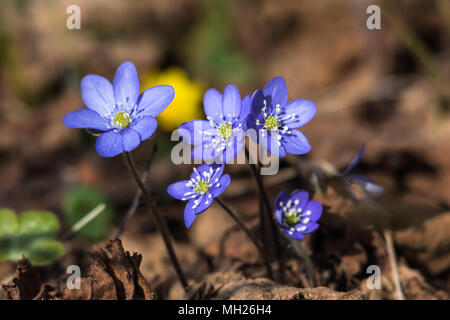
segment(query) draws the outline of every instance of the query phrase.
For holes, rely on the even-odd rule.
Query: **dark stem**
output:
[[[247,227],[239,218],[235,212],[229,207],[219,198],[215,198],[215,200],[231,217],[239,226],[241,229],[248,237],[252,242],[259,252],[263,259],[267,269],[268,275],[270,279],[273,279],[273,274],[269,259],[267,257],[263,249],[259,243]]]
[[[280,278],[280,282],[284,283],[284,262],[282,256],[282,251],[278,226],[277,226],[273,217],[273,213],[269,198],[265,189],[262,178],[260,174],[260,170],[255,164],[249,163],[252,173],[256,181],[259,190],[260,196],[262,200],[266,210],[262,210],[266,212],[265,218],[262,213],[260,213],[261,223],[265,223],[264,220],[268,221],[272,232],[273,239],[275,244],[275,248],[279,269]],[[250,159],[249,151],[248,148],[245,148],[246,154],[248,159]]]
[[[170,258],[173,265],[175,269],[177,275],[186,293],[188,286],[187,282],[176,255],[170,238],[169,232],[159,212],[155,203],[147,191],[137,172],[134,162],[130,153],[124,151],[124,156],[126,160],[128,167],[134,178],[138,186],[141,190],[143,196],[148,207],[153,214],[157,226],[161,234],[163,239]]]
[[[122,235],[132,217],[135,213],[138,207],[139,203],[142,193],[141,189],[138,187],[135,193],[133,201],[120,225],[119,229],[115,237],[118,238]],[[144,171],[141,176],[141,181],[147,181],[151,165],[158,148],[156,141],[153,145],[153,149],[151,154],[149,158],[146,162],[144,167]]]
[[[312,287],[317,287],[317,282],[316,277],[317,273],[310,257],[303,246],[301,244],[299,240],[294,239],[290,238],[291,241],[294,246],[303,259],[306,265],[307,271],[312,284]]]
[[[263,246],[266,251],[269,250],[269,246],[268,237],[267,227],[266,220],[264,212],[264,206],[263,202],[262,197],[259,197],[259,206],[260,226],[260,232],[263,244]]]

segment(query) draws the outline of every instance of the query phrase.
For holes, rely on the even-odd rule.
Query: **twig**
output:
[[[102,213],[106,206],[104,203],[102,203],[98,205],[92,210],[72,226],[68,232],[61,237],[61,240],[68,240],[80,230],[94,219],[101,213]]]
[[[389,260],[391,265],[394,283],[397,297],[398,300],[405,300],[405,297],[402,290],[400,277],[397,264],[395,251],[393,243],[392,234],[393,233],[389,230],[385,230],[384,232],[384,236],[388,253]]]

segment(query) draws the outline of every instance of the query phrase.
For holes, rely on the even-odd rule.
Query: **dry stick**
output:
[[[153,214],[156,224],[161,234],[170,258],[173,265],[175,269],[177,275],[186,293],[187,292],[188,284],[174,250],[170,237],[169,232],[159,212],[155,203],[147,191],[137,172],[134,162],[130,153],[128,152],[124,152],[124,156],[129,169],[133,176],[138,186],[141,190],[144,197],[146,203],[148,207]]]
[[[98,205],[92,210],[72,226],[68,232],[62,236],[61,235],[61,240],[68,240],[80,230],[94,219],[101,213],[102,213],[106,206],[104,203],[102,203]]]
[[[249,238],[255,246],[259,252],[263,259],[266,266],[269,277],[269,278],[273,280],[273,274],[269,259],[267,257],[263,249],[259,243],[247,227],[239,218],[235,212],[229,207],[219,198],[218,197],[214,199],[231,217],[239,226],[242,230]]]
[[[132,203],[128,210],[126,215],[120,225],[120,227],[115,237],[115,238],[119,238],[122,235],[126,228],[130,220],[135,213],[138,207],[140,198],[142,194],[142,190],[138,187],[137,189]],[[142,175],[141,174],[141,179],[143,182],[147,181],[151,165],[153,161],[155,155],[158,149],[156,141],[153,145],[153,149],[151,154],[144,167],[144,171]]]
[[[383,233],[384,239],[385,239],[389,262],[391,266],[392,270],[393,277],[397,298],[399,300],[406,300],[402,290],[401,282],[399,274],[397,262],[391,230],[385,226]],[[368,205],[373,209],[381,214],[383,213],[384,209],[375,202],[369,199],[366,203]],[[392,218],[392,212],[387,211],[390,215]]]
[[[280,278],[280,282],[284,283],[284,263],[281,252],[281,247],[278,227],[277,226],[272,216],[272,207],[264,186],[263,181],[260,175],[260,171],[255,164],[249,163],[251,170],[256,181],[260,192],[260,196],[266,208],[266,217],[261,212],[261,223],[263,223],[262,221],[267,218],[272,231],[272,235],[274,240],[279,269]],[[246,154],[248,159],[250,159],[250,156],[248,148],[245,148]]]
[[[402,290],[400,278],[397,264],[395,251],[393,243],[392,234],[390,230],[385,230],[384,232],[384,236],[386,243],[389,258],[392,269],[394,283],[398,300],[405,300],[405,297]]]

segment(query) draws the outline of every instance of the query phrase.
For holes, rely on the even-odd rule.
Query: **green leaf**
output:
[[[64,209],[64,215],[69,225],[72,225],[76,223],[97,206],[101,203],[105,203],[106,207],[100,214],[81,229],[77,234],[80,237],[90,242],[97,242],[106,238],[111,228],[115,218],[115,213],[109,200],[105,194],[99,190],[95,188],[84,186],[79,186],[71,189],[65,196],[63,205]]]
[[[14,241],[17,233],[19,229],[19,221],[16,214],[13,210],[2,208],[0,211],[0,261],[10,260],[11,250],[14,245]]]
[[[56,237],[59,231],[60,225],[56,215],[48,211],[43,211],[34,210],[23,212],[19,217],[19,235],[28,237],[29,238],[52,238]]]
[[[58,241],[49,239],[41,239],[33,242],[26,250],[24,254],[30,261],[34,265],[40,266],[49,264],[59,259],[63,256],[65,252],[64,247],[62,243]]]
[[[19,261],[24,254],[34,265],[44,265],[55,261],[64,255],[64,248],[61,242],[53,240],[58,233],[60,225],[56,215],[47,211],[27,211],[18,216],[12,210],[6,209],[0,209],[0,261],[8,260],[11,261]]]
[[[16,214],[13,210],[12,210],[4,208],[0,209],[0,239],[6,237],[8,237],[17,233],[19,229],[19,221]]]

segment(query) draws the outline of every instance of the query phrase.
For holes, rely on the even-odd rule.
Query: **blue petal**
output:
[[[186,184],[190,181],[188,180],[184,180],[182,181],[176,182],[170,185],[167,190],[168,194],[172,196],[173,198],[177,199],[182,200],[186,198],[186,197],[185,193],[193,191],[191,187],[187,187]]]
[[[250,115],[247,117],[246,124],[246,135],[250,137],[251,140],[258,144],[259,138],[259,130],[256,124],[256,122],[254,118]]]
[[[219,180],[219,186],[218,186],[211,188],[211,191],[210,191],[214,199],[215,198],[219,196],[219,195],[223,193],[228,186],[230,184],[231,180],[230,176],[227,174],[225,175],[223,175]]]
[[[286,149],[287,152],[292,154],[299,155],[307,153],[311,150],[311,147],[308,141],[304,135],[300,132],[296,130],[292,130],[291,133],[283,136],[283,144]]]
[[[275,201],[275,208],[280,209],[283,207],[280,204],[280,202],[282,202],[284,206],[285,205],[289,199],[289,194],[285,191],[281,191],[277,196],[276,200]]]
[[[257,89],[254,93],[252,97],[252,100],[251,109],[250,113],[254,120],[262,120],[263,118],[262,113],[262,109],[264,106],[264,97],[263,92],[259,89]]]
[[[270,134],[268,134],[264,137],[263,138],[261,132],[259,135],[259,142],[261,146],[265,149],[272,155],[280,157],[285,157],[286,155],[286,151],[284,146],[283,145],[279,146],[275,138]]]
[[[113,87],[109,81],[103,77],[96,75],[86,75],[81,81],[81,93],[82,99],[85,105],[90,109],[96,112],[100,115],[109,114],[114,107],[116,103],[114,95]]]
[[[244,148],[245,138],[244,132],[243,131],[239,133],[232,137],[233,140],[230,146],[227,146],[219,157],[218,162],[223,163],[227,163],[233,161],[236,157],[242,150]]]
[[[208,178],[204,175],[206,174],[211,174],[211,175],[210,179],[217,176],[217,173],[222,174],[224,167],[224,165],[212,164],[212,165],[205,163],[193,169],[193,171],[190,176],[190,179],[197,179],[197,177],[200,177],[200,179],[204,179]]]
[[[200,196],[200,198],[198,198],[199,202],[199,204],[194,208],[193,206],[192,209],[194,213],[194,214],[198,215],[205,211],[211,206],[213,198],[209,191],[206,193]]]
[[[123,150],[128,152],[133,150],[137,147],[138,147],[141,141],[140,136],[137,132],[130,128],[127,128],[121,131],[121,132],[123,139]]]
[[[319,224],[315,223],[311,223],[307,225],[307,229],[302,233],[307,234],[314,232],[319,226]]]
[[[282,207],[280,204],[282,201],[283,205],[286,204],[289,198],[289,194],[285,191],[281,191],[277,196],[275,202],[275,207],[274,205],[275,211],[275,215],[279,224],[282,225]]]
[[[295,121],[289,121],[286,125],[291,129],[297,128],[302,126],[309,122],[315,115],[317,111],[317,108],[313,101],[307,100],[297,99],[299,100],[294,100],[287,104],[285,108],[284,107],[284,112],[288,115],[295,114],[296,116]]]
[[[225,118],[229,121],[230,121],[234,118],[235,118],[239,117],[241,110],[241,97],[239,92],[237,88],[233,85],[228,85],[224,90],[222,107],[223,109],[223,114]]]
[[[96,143],[96,149],[99,155],[105,157],[113,157],[118,155],[123,152],[123,138],[120,132],[115,132],[112,130],[104,133],[99,136]]]
[[[191,157],[197,160],[209,161],[217,157],[215,148],[211,147],[209,142],[206,142],[201,145],[197,146],[195,146],[191,152]]]
[[[365,148],[365,144],[363,143],[359,152],[352,160],[342,174],[342,175],[346,175],[347,174],[359,163],[362,158],[364,154]]]
[[[208,197],[209,193],[205,193],[205,194],[198,198],[189,200],[185,208],[184,213],[185,224],[188,229],[191,226],[197,215],[207,210],[212,203],[212,196]],[[196,201],[199,201],[198,205],[194,205]]]
[[[146,90],[139,96],[137,104],[138,104],[138,114],[141,116],[150,116],[155,117],[158,115],[173,101],[175,94],[173,87],[166,85],[161,85],[150,88]]]
[[[221,93],[217,90],[213,88],[212,88],[208,90],[207,90],[204,96],[203,101],[204,108],[205,114],[208,117],[218,122],[223,120],[222,117],[223,116],[222,111],[222,100],[223,98]]]
[[[290,198],[291,201],[294,202],[297,200],[299,201],[297,208],[301,208],[303,209],[305,205],[306,205],[309,198],[309,195],[307,191],[301,190],[300,190],[293,192]]]
[[[372,179],[368,177],[360,175],[346,175],[346,178],[357,184],[361,186],[367,194],[371,197],[377,197],[381,195],[385,191],[384,187],[381,186],[374,183]]]
[[[193,121],[186,122],[180,125],[178,129],[178,132],[184,141],[185,141],[192,145],[200,145],[206,142],[209,142],[216,133],[216,129],[210,126],[209,121],[203,120],[191,120]]]
[[[154,133],[156,129],[158,124],[156,119],[153,117],[149,116],[145,116],[143,117],[135,120],[131,126],[130,125],[130,129],[132,129],[137,132],[140,136],[141,141],[145,141],[147,139]]]
[[[119,66],[117,70],[113,81],[114,93],[115,100],[117,104],[121,104],[125,105],[128,103],[130,106],[137,103],[139,94],[139,81],[136,68],[133,63],[128,61],[123,63]]]
[[[241,106],[241,111],[239,117],[239,121],[245,124],[245,122],[249,114],[250,114],[251,108],[252,102],[251,104],[251,99],[250,95],[246,95],[242,101]]]
[[[289,233],[290,229],[288,228],[283,228],[283,230],[288,237],[298,240],[302,240],[304,237],[304,232],[300,231],[294,231],[292,235],[290,234]]]
[[[63,117],[63,124],[68,127],[75,128],[95,129],[96,130],[106,131],[110,129],[107,126],[107,122],[96,112],[89,109],[82,109],[71,112]]]
[[[196,214],[195,214],[193,209],[192,208],[194,204],[194,199],[191,200],[187,202],[184,212],[184,215],[185,225],[188,229],[191,226],[196,217]]]
[[[209,166],[213,169],[213,174],[211,177],[210,181],[211,183],[215,183],[215,180],[220,178],[222,176],[225,166],[222,164],[213,164]]]
[[[280,77],[275,77],[267,83],[263,90],[264,97],[265,96],[271,96],[272,98],[272,106],[276,106],[278,104],[282,107],[286,105],[288,97],[288,92],[286,84],[284,78]]]
[[[304,218],[308,217],[311,221],[312,222],[316,222],[321,217],[322,211],[322,206],[318,201],[312,200],[313,201],[309,201],[307,205],[304,208],[302,214],[304,214],[307,210],[311,211],[311,215],[307,216],[303,216],[302,218]]]

